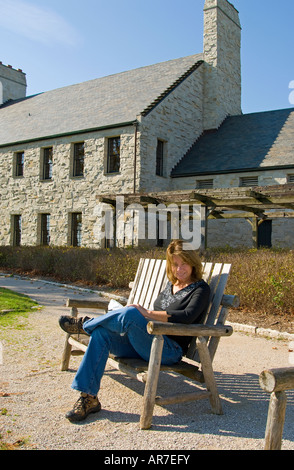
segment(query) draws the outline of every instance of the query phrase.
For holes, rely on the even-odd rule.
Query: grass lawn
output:
[[[19,328],[23,327],[23,318],[27,318],[33,307],[38,307],[38,304],[25,295],[19,294],[4,288],[0,288],[0,327],[12,326],[15,328]]]

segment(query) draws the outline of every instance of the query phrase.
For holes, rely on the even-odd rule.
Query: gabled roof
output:
[[[197,141],[172,171],[171,176],[176,177],[219,174],[253,170],[262,170],[280,167],[294,166],[294,108],[234,116],[228,117],[217,130],[205,132]]]
[[[146,115],[174,88],[202,63],[203,55],[197,54],[113,75],[53,90],[19,100],[6,103],[0,107],[0,146],[7,144],[30,141],[57,135],[76,133],[82,131],[116,126],[135,121],[137,116],[141,114]]]

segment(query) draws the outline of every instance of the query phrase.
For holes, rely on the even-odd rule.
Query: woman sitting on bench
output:
[[[168,246],[166,254],[167,262],[166,266],[168,282],[166,287],[154,302],[153,310],[147,310],[139,305],[128,305],[109,312],[97,318],[90,319],[87,317],[76,319],[70,316],[62,316],[59,320],[60,327],[69,334],[75,334],[82,333],[90,335],[89,344],[72,384],[72,388],[81,392],[80,396],[73,408],[65,415],[71,422],[82,421],[91,413],[100,412],[101,406],[97,396],[108,357],[110,353],[118,357],[139,358],[148,362],[153,338],[147,331],[147,323],[151,320],[163,322],[190,324],[203,322],[208,307],[210,290],[209,286],[202,278],[202,262],[194,249],[184,250],[184,242],[180,240],[175,240]],[[186,353],[191,339],[189,337],[163,335],[164,341],[162,356],[162,365],[168,365],[177,364]]]

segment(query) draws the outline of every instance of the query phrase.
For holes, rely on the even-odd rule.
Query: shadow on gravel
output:
[[[152,432],[160,431],[186,433],[210,434],[231,437],[238,437],[252,439],[264,439],[269,401],[270,396],[260,388],[258,375],[252,374],[234,375],[215,372],[220,395],[221,395],[224,414],[219,416],[211,413],[210,405],[208,400],[165,406],[163,407],[171,413],[166,416],[160,416],[155,405],[153,420]],[[187,393],[196,387],[191,381],[175,375],[171,377],[166,373],[161,373],[158,391],[161,395],[174,393],[175,389]],[[139,422],[140,416],[140,410],[136,413],[128,413],[126,404],[126,412],[124,413],[124,403],[122,402],[121,411],[103,410],[97,419],[105,418],[113,422],[134,423]],[[283,438],[294,442],[294,391],[288,391],[287,396],[287,407]],[[109,369],[104,373],[140,395],[144,394],[144,385],[129,377],[116,371]],[[95,417],[89,418],[95,422]],[[173,385],[171,389],[171,378]]]

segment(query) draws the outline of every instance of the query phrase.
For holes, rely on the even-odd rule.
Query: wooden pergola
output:
[[[158,205],[163,204],[167,206],[171,204],[181,205],[183,204],[188,205],[199,204],[201,207],[201,228],[202,248],[206,247],[207,243],[207,221],[213,219],[233,219],[244,218],[250,222],[252,226],[252,232],[253,246],[258,248],[258,226],[264,221],[268,219],[280,218],[294,218],[294,184],[281,185],[257,187],[244,187],[232,188],[183,191],[155,192],[141,194],[137,193],[133,194],[122,194],[125,205],[138,204],[147,208],[149,204]],[[110,204],[115,207],[115,199],[114,195],[97,196],[98,201]]]

